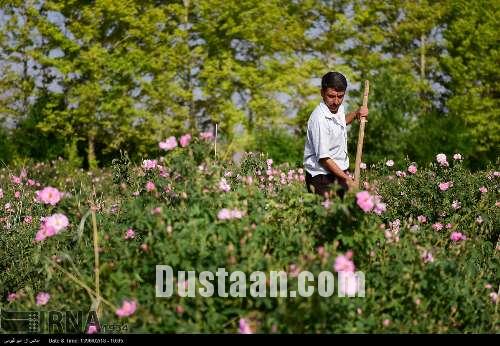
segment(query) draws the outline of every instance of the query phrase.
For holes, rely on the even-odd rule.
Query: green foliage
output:
[[[267,129],[263,128],[256,131],[254,142],[256,142],[248,149],[251,150],[265,153],[270,157],[278,164],[289,162],[294,166],[302,166],[305,137],[299,137],[282,128],[273,128]]]
[[[121,158],[117,158],[112,161],[113,179],[113,183],[117,184],[124,183],[130,186],[131,184],[131,176],[130,167],[131,163],[127,153],[122,151],[120,154]]]
[[[499,1],[477,1],[471,6],[465,1],[454,1],[450,11],[448,19],[449,25],[444,34],[448,54],[442,60],[442,65],[444,70],[450,78],[447,84],[450,91],[450,96],[446,101],[451,117],[459,119],[466,124],[467,133],[471,140],[471,144],[465,152],[476,159],[473,163],[475,167],[483,167],[489,162],[495,161],[498,157],[498,144],[500,140],[500,125],[499,100],[498,93],[500,80],[498,65],[499,50],[497,33],[499,26],[496,15],[500,9]]]
[[[4,163],[8,163],[12,160],[14,153],[14,149],[8,137],[7,131],[4,129],[0,128],[0,161]]]
[[[415,110],[419,104],[412,78],[403,75],[399,75],[395,69],[388,66],[378,74],[370,84],[369,106],[370,110],[368,121],[365,127],[365,134],[363,150],[363,161],[369,163],[377,162],[385,158],[402,159],[408,153],[409,139],[412,134],[416,117]],[[350,131],[349,152],[355,155],[357,147],[357,136],[359,129],[359,123],[354,121]],[[357,110],[359,101],[350,106]]]
[[[101,323],[117,323],[115,311],[125,299],[137,299],[138,311],[119,322],[128,324],[128,332],[237,332],[239,318],[249,319],[254,330],[261,333],[402,332],[422,333],[497,332],[498,314],[490,296],[498,287],[498,174],[491,171],[470,173],[462,162],[450,160],[450,167],[419,166],[416,174],[401,178],[394,177],[394,171],[382,162],[363,172],[362,179],[368,181],[370,193],[379,193],[388,207],[384,214],[365,213],[358,207],[355,194],[349,194],[342,200],[334,197],[327,206],[318,196],[306,193],[301,170],[271,164],[263,153],[247,153],[238,166],[230,162],[212,160],[211,146],[194,138],[186,148],[177,147],[157,159],[157,167],[149,169],[135,165],[125,155],[115,162],[114,172],[76,170],[65,160],[26,166],[27,175],[20,185],[12,182],[10,175],[21,176],[20,168],[2,169],[0,177],[4,201],[11,203],[11,208],[0,208],[4,236],[0,238],[0,268],[1,308],[22,310],[45,309],[76,311],[92,307],[93,295],[80,285],[94,288],[94,257],[91,209],[95,211],[99,245],[101,295],[107,301],[101,303]],[[336,258],[351,249],[356,269],[365,272],[365,297],[338,297],[336,293],[327,299],[315,294],[310,297],[266,298],[202,297],[180,297],[160,298],[155,296],[156,264],[170,265],[175,270],[215,271],[222,266],[229,272],[240,270],[244,272],[282,270],[288,272],[289,290],[299,289],[293,272],[309,270],[317,277],[321,271],[332,271]],[[64,213],[71,220],[68,229],[39,243],[33,241],[42,217],[57,212]],[[54,206],[33,202],[35,191],[48,184],[65,192],[63,199]],[[217,216],[223,208],[241,210],[241,218],[224,220]],[[46,307],[35,306],[35,295],[41,291],[50,292],[51,298]],[[457,243],[450,240],[451,231],[461,231],[468,239]],[[449,191],[439,191],[437,184],[442,181],[454,181]],[[435,222],[450,223],[451,227],[436,231],[430,226]],[[226,193],[219,188],[223,177],[231,188]],[[17,292],[17,300],[6,302],[7,293]],[[433,261],[423,261],[424,251],[432,253]],[[27,178],[40,182],[40,187],[27,185]],[[134,229],[134,238],[124,239],[128,229]],[[462,202],[457,211],[451,206],[453,199]],[[417,221],[418,215],[426,215],[427,222]],[[23,221],[26,215],[32,216],[32,223]],[[20,198],[13,197],[16,190],[21,192]],[[148,181],[154,184],[154,189],[147,188]],[[478,191],[483,185],[488,192]]]
[[[46,1],[6,1],[1,8],[4,19],[0,24],[0,124],[6,129],[14,151],[21,156],[44,160],[61,155],[82,167],[106,166],[125,149],[134,161],[156,153],[157,143],[169,136],[210,129],[216,124],[232,152],[257,149],[269,152],[277,162],[300,162],[299,143],[305,139],[306,122],[319,97],[318,79],[328,70],[338,70],[347,76],[349,83],[349,100],[360,100],[359,82],[369,79],[373,88],[369,102],[371,116],[366,138],[366,160],[372,163],[385,157],[432,160],[432,147],[455,148],[475,159],[467,162],[473,169],[482,169],[498,157],[498,24],[495,20],[499,2],[483,0],[470,5],[465,1],[402,0],[397,2],[352,0],[266,1],[245,0],[234,3],[220,0],[162,2],[154,1]],[[281,129],[286,128],[300,137],[293,147],[286,146],[288,135]],[[353,126],[350,144],[354,147],[357,127]],[[351,109],[361,102],[351,102]],[[433,145],[420,146],[423,141]]]
[[[61,96],[45,95],[45,97],[39,97],[28,114],[24,118],[20,120],[18,126],[13,130],[12,139],[12,145],[18,149],[18,156],[21,158],[37,158],[42,161],[55,159],[60,156],[65,156],[65,151],[71,143],[59,135],[54,131],[44,131],[40,129],[40,125],[44,122],[44,110],[47,104],[56,104],[60,102]],[[73,160],[75,167],[79,167],[78,163]]]
[[[435,158],[435,148],[439,148],[440,151],[447,153],[469,153],[472,145],[464,120],[458,117],[454,117],[450,114],[428,113],[417,118],[414,124],[411,132],[405,139],[406,149],[404,152],[409,159],[419,162],[432,162]],[[465,162],[469,166],[477,164],[477,161],[472,159]]]
[[[261,153],[248,152],[244,154],[240,163],[239,172],[240,175],[243,176],[255,175],[257,171],[264,172],[267,168],[267,158],[266,154]]]

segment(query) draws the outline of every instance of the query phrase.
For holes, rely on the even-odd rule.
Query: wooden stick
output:
[[[359,188],[360,178],[360,166],[362,157],[362,153],[364,137],[365,124],[367,121],[365,117],[361,117],[358,138],[356,157],[355,166],[355,173],[354,178],[357,188]],[[367,107],[368,98],[369,90],[369,81],[366,79],[365,84],[363,99],[363,107]]]

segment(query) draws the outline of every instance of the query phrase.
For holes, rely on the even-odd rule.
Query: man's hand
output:
[[[348,177],[345,181],[346,184],[348,188],[348,192],[349,191],[355,190],[357,186],[356,186],[355,182],[352,178]]]
[[[357,118],[359,121],[362,117],[366,119],[368,117],[368,113],[369,113],[368,107],[361,106],[356,113]]]

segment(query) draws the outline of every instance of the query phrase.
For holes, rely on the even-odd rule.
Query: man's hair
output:
[[[321,84],[321,88],[324,90],[328,88],[332,88],[336,90],[337,91],[345,91],[347,88],[347,81],[345,77],[345,76],[338,72],[327,72],[322,78]]]

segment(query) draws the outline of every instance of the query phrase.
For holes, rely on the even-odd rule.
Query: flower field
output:
[[[436,160],[425,167],[413,162],[395,162],[389,159],[362,169],[362,189],[343,198],[324,199],[306,192],[302,168],[274,164],[271,158],[248,152],[238,164],[220,158],[214,161],[210,134],[203,134],[169,138],[158,145],[158,156],[134,164],[125,155],[115,160],[112,168],[93,171],[76,170],[63,160],[5,168],[0,171],[0,309],[23,311],[96,311],[101,323],[119,323],[126,326],[126,333],[345,333],[387,332],[444,333],[465,332],[498,333],[499,253],[499,173],[497,166],[474,174],[463,167],[464,157],[455,153],[436,153]],[[301,269],[316,273],[361,270],[365,275],[365,297],[358,297],[268,297],[156,297],[156,265],[169,265],[177,270],[216,271],[219,267],[246,272],[284,270],[293,278]],[[102,331],[88,324],[82,332],[95,333]]]

